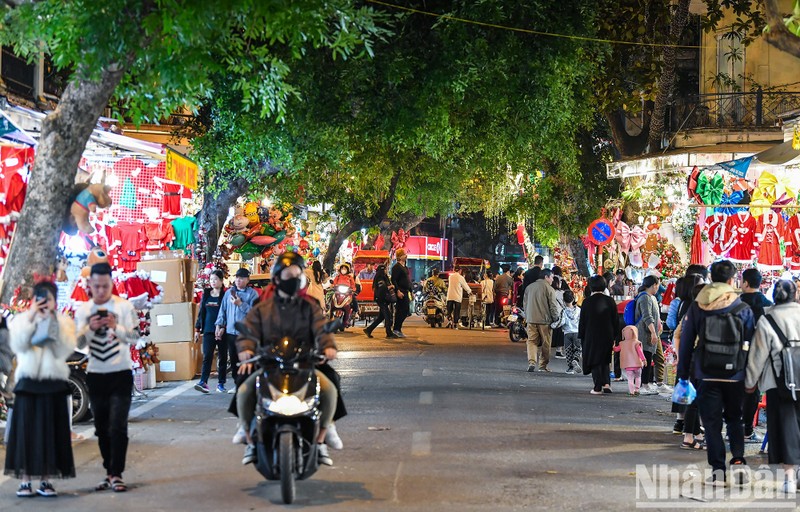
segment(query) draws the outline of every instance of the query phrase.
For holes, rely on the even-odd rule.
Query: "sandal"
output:
[[[31,497],[35,496],[32,486],[31,482],[20,483],[18,490],[16,492],[16,496],[23,498]]]
[[[111,483],[110,479],[107,477],[95,486],[95,491],[102,491],[106,490],[111,489]]]
[[[681,443],[680,447],[681,449],[692,450],[704,450],[705,448],[704,444],[701,442],[695,439],[690,443],[685,442],[685,441]]]
[[[127,486],[123,481],[121,478],[115,478],[110,482],[111,486],[111,489],[115,492],[125,492],[128,490]]]

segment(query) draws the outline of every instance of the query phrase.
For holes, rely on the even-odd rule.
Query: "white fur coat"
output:
[[[32,321],[32,314],[29,310],[15,315],[9,324],[9,337],[10,345],[17,357],[16,380],[18,381],[24,377],[40,380],[44,379],[67,380],[69,376],[70,371],[66,361],[76,347],[75,325],[73,319],[57,313],[59,328],[59,339],[42,347],[36,347],[31,344],[31,339],[35,331],[36,323],[40,322],[38,318]]]

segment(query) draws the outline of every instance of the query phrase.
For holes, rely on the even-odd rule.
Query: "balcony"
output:
[[[800,92],[764,92],[760,90],[753,92],[745,92],[706,94],[680,99],[675,102],[669,112],[668,129],[671,133],[700,129],[722,129],[742,131],[752,129],[776,128],[780,126],[779,115],[800,108]]]

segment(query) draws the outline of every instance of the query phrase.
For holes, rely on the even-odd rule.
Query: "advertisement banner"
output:
[[[436,237],[410,236],[406,241],[404,246],[410,259],[442,260],[446,259],[449,251],[448,240]]]
[[[192,190],[197,189],[198,183],[198,165],[191,160],[179,153],[167,147],[166,164],[166,179],[176,182]]]

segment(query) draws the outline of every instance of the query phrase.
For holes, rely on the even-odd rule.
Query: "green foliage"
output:
[[[371,7],[358,7],[348,0],[277,0],[266,2],[254,0],[161,0],[157,2],[134,0],[77,0],[69,2],[44,0],[13,7],[6,5],[0,33],[0,43],[13,46],[16,53],[34,60],[41,53],[49,54],[57,69],[72,69],[83,77],[97,78],[104,69],[117,66],[127,72],[117,90],[119,113],[137,123],[161,119],[179,107],[196,105],[214,97],[213,76],[227,76],[226,86],[241,94],[241,109],[263,116],[284,117],[287,100],[297,93],[295,86],[287,80],[292,66],[310,51],[324,47],[337,60],[370,53],[374,40],[384,36],[384,30],[376,24],[376,14]]]

